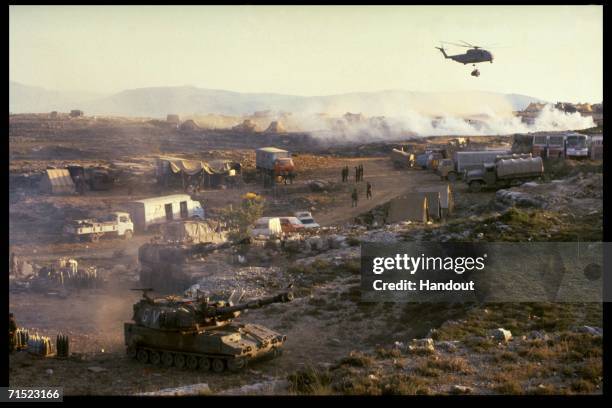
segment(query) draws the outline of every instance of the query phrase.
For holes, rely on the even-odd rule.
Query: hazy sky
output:
[[[9,80],[61,90],[83,90],[107,93],[138,87],[187,85],[244,92],[264,92],[307,95],[318,95],[390,89],[433,91],[483,90],[525,94],[553,101],[561,100],[598,102],[602,100],[603,52],[602,6],[357,6],[353,7],[285,6],[217,6],[213,7],[145,6],[10,6]],[[493,48],[494,64],[480,63],[481,77],[470,77],[471,67],[447,60],[434,47],[441,41],[457,42],[460,39],[479,45],[497,44],[505,47]],[[448,53],[460,53],[466,49],[449,46]]]

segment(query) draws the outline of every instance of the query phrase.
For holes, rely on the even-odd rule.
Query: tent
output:
[[[403,221],[423,222],[424,223],[428,221],[428,201],[427,196],[419,193],[411,193],[406,195],[392,199],[389,203],[386,219],[386,223],[395,223]]]
[[[76,188],[68,169],[47,169],[43,175],[39,187],[41,191],[50,194],[76,194]]]

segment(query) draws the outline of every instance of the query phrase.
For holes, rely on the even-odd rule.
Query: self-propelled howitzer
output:
[[[143,363],[148,363],[207,370],[211,368],[216,372],[220,372],[227,368],[231,370],[243,368],[248,361],[265,356],[279,356],[286,337],[262,326],[254,324],[241,324],[233,322],[243,310],[260,308],[275,303],[284,303],[293,300],[293,293],[287,292],[274,296],[255,299],[247,302],[234,304],[231,299],[212,301],[208,298],[185,299],[174,296],[156,299],[149,297],[145,289],[142,299],[134,305],[133,322],[125,323],[125,340],[128,354]]]

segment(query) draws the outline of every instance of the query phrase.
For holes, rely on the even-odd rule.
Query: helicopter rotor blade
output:
[[[468,48],[472,48],[471,47],[461,44],[460,44],[449,42],[442,41],[442,43],[456,46]]]
[[[463,40],[458,40],[461,42],[466,45],[470,47],[475,47],[475,46]]]

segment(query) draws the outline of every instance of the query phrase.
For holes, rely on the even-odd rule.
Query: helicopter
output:
[[[444,43],[461,47],[470,48],[463,54],[451,55],[447,55],[443,46],[435,48],[440,50],[446,59],[451,59],[465,65],[469,63],[475,68],[471,73],[471,75],[476,77],[480,76],[480,71],[476,67],[475,63],[488,62],[493,63],[493,56],[491,52],[480,46],[476,46],[461,40],[460,41],[464,44],[460,44],[445,42]]]

